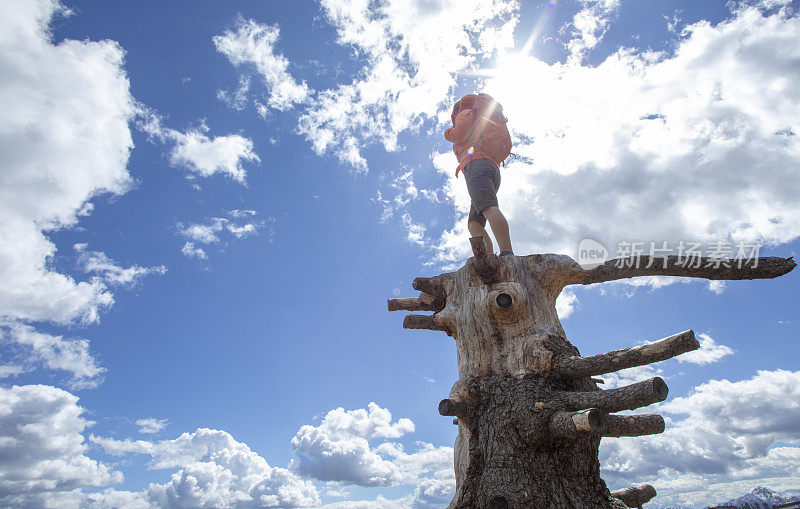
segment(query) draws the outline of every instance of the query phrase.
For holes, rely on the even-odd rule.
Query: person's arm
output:
[[[445,139],[453,143],[463,143],[469,135],[471,131],[474,117],[472,110],[466,110],[466,111],[459,113],[456,118],[454,126],[447,129],[444,134]]]

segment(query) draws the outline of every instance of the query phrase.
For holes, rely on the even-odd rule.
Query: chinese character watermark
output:
[[[687,268],[709,268],[721,271],[735,266],[740,269],[744,267],[757,268],[761,244],[756,242],[748,243],[740,241],[735,244],[725,239],[717,239],[706,243],[681,240],[673,244],[667,241],[652,241],[648,243],[640,241],[621,241],[617,243],[614,264],[617,268],[649,269],[653,267],[663,269],[672,267]],[[609,250],[598,241],[586,238],[582,240],[578,247],[578,264],[588,271],[603,264],[609,259]]]

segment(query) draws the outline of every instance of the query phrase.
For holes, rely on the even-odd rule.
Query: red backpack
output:
[[[504,164],[505,159],[510,156],[512,145],[511,138],[506,124],[508,120],[503,114],[503,107],[488,94],[476,94],[472,108],[478,115],[473,130],[470,134],[469,139],[475,146],[480,148],[485,153],[498,165]]]

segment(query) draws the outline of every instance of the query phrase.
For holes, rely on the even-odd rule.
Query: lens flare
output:
[[[557,4],[557,0],[549,0],[548,3],[548,7],[552,8],[556,6]]]

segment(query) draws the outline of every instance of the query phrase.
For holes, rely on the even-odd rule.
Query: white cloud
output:
[[[584,60],[586,52],[597,46],[611,25],[611,16],[620,6],[620,0],[580,0],[584,6],[573,18],[572,22],[574,38],[569,41],[567,46],[570,53],[569,62],[579,64]]]
[[[289,61],[282,55],[275,52],[275,47],[280,31],[277,25],[260,24],[254,21],[238,18],[234,30],[226,30],[223,35],[215,36],[213,42],[218,52],[222,53],[236,67],[252,67],[262,79],[267,89],[266,103],[262,107],[283,110],[290,109],[294,104],[303,102],[309,97],[309,89],[305,82],[298,83],[288,72]],[[250,88],[250,76],[243,76],[233,98],[228,102],[241,109]],[[227,99],[229,94],[222,92],[222,96]]]
[[[195,257],[199,259],[207,259],[208,257],[205,251],[201,247],[196,247],[195,242],[187,241],[181,249],[182,254],[188,257]]]
[[[655,365],[652,364],[623,369],[616,372],[604,374],[601,378],[604,382],[601,389],[610,389],[628,385],[644,380],[658,376],[663,377],[663,370]]]
[[[371,402],[367,409],[347,410],[340,408],[328,412],[319,426],[302,425],[291,442],[296,456],[289,468],[301,475],[324,481],[333,481],[364,486],[387,486],[399,484],[413,484],[427,478],[452,479],[453,447],[438,447],[422,442],[416,443],[416,450],[412,453],[407,453],[401,444],[384,440],[399,438],[406,434],[414,431],[414,424],[408,419],[402,418],[393,423],[390,412]],[[374,446],[369,442],[384,441]]]
[[[253,141],[236,133],[210,138],[207,134],[210,128],[202,121],[199,126],[182,132],[163,126],[161,115],[139,104],[137,114],[137,125],[154,140],[173,144],[169,154],[171,166],[187,169],[193,176],[208,177],[218,172],[244,184],[246,178],[246,172],[243,165],[246,162],[261,162],[258,156],[253,150]]]
[[[401,479],[401,473],[398,467],[370,447],[369,441],[380,438],[398,438],[406,433],[415,431],[411,420],[403,418],[392,424],[391,412],[371,402],[367,409],[360,409],[349,411],[339,408],[329,411],[318,426],[303,425],[290,442],[297,458],[293,460],[290,468],[302,475],[325,481],[337,481],[365,486],[386,486],[399,483]]]
[[[406,496],[396,499],[389,499],[379,495],[375,500],[355,501],[345,501],[322,505],[326,509],[438,509],[447,506],[455,494],[455,482],[454,478],[446,479],[440,479],[424,478],[419,481],[415,487],[414,492]]]
[[[566,288],[558,296],[555,303],[557,315],[562,320],[568,318],[575,310],[579,306],[579,301],[577,296],[572,289]]]
[[[176,439],[157,442],[122,440],[91,436],[90,440],[111,454],[120,455],[135,453],[152,456],[151,469],[179,469],[170,476],[168,482],[160,484],[154,483],[134,498],[147,500],[149,506],[166,508],[179,507],[311,507],[319,504],[319,498],[315,487],[311,482],[301,479],[286,469],[272,467],[259,455],[224,431],[201,428],[192,433],[184,433]]]
[[[676,358],[680,362],[703,365],[716,362],[726,356],[733,354],[734,350],[724,345],[717,344],[715,340],[707,334],[700,333],[699,336],[700,349],[680,355]]]
[[[30,385],[0,388],[0,503],[6,507],[39,506],[46,498],[56,499],[78,488],[103,486],[122,481],[122,474],[112,470],[109,466],[87,457],[83,434],[84,429],[92,424],[83,417],[84,409],[77,405],[78,398],[63,390],[43,385]]]
[[[74,244],[74,249],[79,253],[78,264],[84,272],[97,274],[104,282],[114,285],[123,285],[130,286],[136,284],[142,277],[152,274],[166,274],[166,266],[143,267],[136,265],[126,268],[122,268],[109,258],[103,252],[91,251],[87,251],[87,244]]]
[[[416,486],[413,500],[411,506],[414,509],[437,509],[448,505],[455,495],[455,483],[453,479],[425,479]]]
[[[210,138],[206,134],[207,128],[192,129],[175,137],[176,143],[170,154],[170,161],[175,166],[181,166],[204,177],[212,175],[219,172],[227,175],[240,182],[244,182],[246,174],[242,162],[247,161],[259,161],[258,157],[253,151],[253,144],[251,140],[237,134],[232,134]]]
[[[424,119],[437,117],[442,104],[448,101],[458,74],[495,51],[508,49],[512,44],[512,35],[516,22],[517,3],[494,0],[445,0],[438,2],[411,2],[396,0],[378,3],[361,0],[323,0],[321,4],[326,17],[337,31],[339,44],[352,47],[363,67],[350,83],[318,92],[310,106],[299,119],[299,129],[319,155],[331,153],[358,171],[367,171],[367,163],[361,151],[362,147],[375,142],[381,143],[388,152],[398,150],[398,135],[405,130],[418,128]]]
[[[425,236],[425,226],[420,223],[414,222],[409,213],[404,213],[401,218],[401,224],[406,232],[406,240],[417,245],[422,246],[426,245],[428,242]]]
[[[708,282],[708,287],[711,292],[717,295],[721,295],[724,291],[726,286],[726,282],[721,280],[713,280]]]
[[[800,419],[800,372],[778,371],[759,371],[750,379],[734,382],[726,380],[712,380],[695,388],[691,394],[659,405],[654,410],[675,416],[685,415],[684,419],[667,418],[667,430],[661,435],[631,439],[603,439],[600,456],[604,477],[610,485],[620,487],[634,483],[649,482],[659,491],[658,503],[663,505],[681,503],[696,504],[729,498],[744,487],[765,484],[781,489],[789,488],[800,475],[800,431],[796,424]]]
[[[216,244],[222,242],[223,235],[238,239],[257,235],[262,230],[266,230],[268,242],[273,242],[274,232],[271,226],[276,222],[272,217],[262,220],[254,219],[255,211],[232,210],[227,213],[235,219],[244,220],[239,222],[225,217],[212,217],[202,223],[177,224],[179,234],[188,240],[180,250],[184,255],[201,259],[207,259],[207,253],[201,248],[196,246],[196,243],[207,244]]]
[[[38,332],[32,327],[14,322],[4,323],[0,320],[0,337],[7,348],[17,350],[19,358],[16,365],[9,367],[11,374],[17,374],[40,366],[52,370],[67,371],[71,376],[66,382],[68,386],[74,389],[94,388],[102,382],[102,376],[106,371],[89,352],[89,341],[82,339],[66,338],[59,336]]]
[[[394,197],[390,199],[383,197],[383,193],[378,189],[376,197],[371,200],[382,207],[381,222],[385,222],[397,212],[401,212],[403,215],[407,214],[407,206],[411,203],[420,200],[425,200],[434,203],[440,202],[439,192],[434,189],[419,189],[415,184],[413,176],[414,174],[414,169],[407,169],[401,174],[391,179],[388,191],[394,192]]]
[[[57,247],[46,237],[45,232],[73,226],[92,210],[91,199],[107,193],[117,195],[126,192],[132,182],[126,168],[132,141],[128,125],[135,110],[123,64],[124,52],[114,41],[65,40],[53,45],[48,28],[51,18],[65,12],[60,2],[41,0],[22,2],[3,0],[0,5],[0,125],[0,165],[3,169],[3,184],[0,188],[0,316],[27,321],[47,321],[66,323],[76,320],[95,322],[99,311],[113,304],[113,297],[101,281],[76,282],[73,278],[53,270],[51,262]]]
[[[145,418],[136,421],[136,425],[139,426],[139,432],[146,434],[153,434],[157,433],[161,431],[165,428],[169,421],[167,419]]]
[[[499,192],[500,207],[509,219],[516,252],[559,252],[573,255],[580,239],[593,237],[612,249],[621,240],[661,241],[731,239],[734,243],[761,240],[767,243],[786,243],[800,235],[800,174],[793,170],[800,165],[800,139],[795,134],[800,116],[800,91],[791,84],[800,80],[799,56],[800,18],[778,13],[768,16],[747,7],[715,26],[703,21],[687,27],[672,53],[656,53],[622,49],[595,67],[569,63],[549,64],[534,57],[511,55],[501,58],[486,87],[504,106],[520,158],[503,170],[503,183]],[[450,175],[456,164],[451,154],[435,154],[433,163],[448,177],[445,194],[453,197],[458,214],[456,226],[443,234],[439,246],[440,262],[452,262],[468,255],[461,222],[470,205],[463,184]]]
[[[329,504],[322,506],[325,509],[409,509],[411,501],[409,497],[404,497],[400,499],[387,499],[386,497],[379,495],[375,500],[363,501],[346,501]]]

